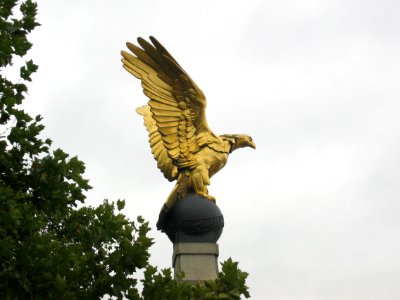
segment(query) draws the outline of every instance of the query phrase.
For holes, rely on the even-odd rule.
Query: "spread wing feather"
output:
[[[149,106],[145,105],[137,108],[136,110],[138,114],[142,115],[144,119],[144,124],[149,134],[149,142],[151,147],[152,153],[154,157],[157,162],[158,167],[169,181],[172,181],[177,178],[178,172],[177,168],[169,157],[166,149],[164,146],[163,141],[161,135],[158,131],[156,121],[152,118],[152,114]]]
[[[125,69],[130,73],[141,80],[144,94],[149,97],[148,106],[139,108],[138,113],[144,116],[146,128],[149,132],[149,140],[154,157],[165,177],[171,180],[176,177],[178,169],[196,166],[194,155],[205,143],[214,141],[218,143],[218,138],[209,130],[205,116],[206,100],[204,94],[170,54],[155,38],[150,37],[152,44],[139,37],[138,42],[142,48],[130,43],[126,45],[134,55],[124,51],[121,52],[123,57],[122,61]]]

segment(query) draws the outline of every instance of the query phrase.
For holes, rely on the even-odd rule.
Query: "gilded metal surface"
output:
[[[206,99],[202,91],[169,53],[154,37],[149,37],[152,44],[141,38],[137,38],[141,48],[128,42],[127,47],[134,55],[125,51],[121,51],[123,67],[130,73],[141,80],[144,94],[149,98],[148,104],[136,109],[137,113],[143,116],[145,126],[149,134],[149,141],[152,153],[160,170],[169,181],[178,180],[167,200],[161,212],[158,227],[162,226],[163,217],[174,204],[178,200],[183,197],[190,191],[214,201],[215,197],[209,196],[207,188],[213,175],[223,168],[230,153],[238,148],[247,147],[255,148],[255,144],[250,136],[238,134],[215,135],[209,128],[205,117]]]

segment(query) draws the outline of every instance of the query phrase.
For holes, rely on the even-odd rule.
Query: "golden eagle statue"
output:
[[[152,44],[141,38],[137,38],[141,48],[128,42],[127,46],[134,55],[125,51],[121,51],[123,67],[130,73],[141,80],[144,94],[149,98],[148,104],[136,109],[137,113],[143,116],[145,126],[149,134],[149,141],[152,153],[160,170],[169,181],[178,180],[163,207],[157,225],[158,230],[162,228],[164,217],[174,204],[189,192],[194,192],[215,202],[215,198],[209,195],[207,187],[210,183],[210,178],[224,167],[231,152],[239,148],[246,147],[256,148],[251,136],[236,134],[215,135],[208,126],[205,115],[206,99],[202,91],[171,55],[154,37],[149,37]]]

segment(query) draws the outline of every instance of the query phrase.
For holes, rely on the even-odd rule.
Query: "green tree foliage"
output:
[[[225,299],[226,300],[234,300],[241,299],[242,295],[249,299],[248,288],[245,283],[248,274],[238,269],[238,263],[229,259],[222,263],[222,272],[220,272],[218,278],[214,281],[207,281],[203,283],[193,284],[186,282],[172,279],[171,269],[165,269],[157,273],[157,268],[150,266],[146,267],[145,276],[143,282],[144,286],[142,291],[143,299],[160,300],[188,300],[186,299],[200,300],[204,299],[211,300]],[[180,278],[184,277],[183,273]]]
[[[148,264],[149,248],[153,242],[147,235],[150,229],[147,223],[140,217],[135,221],[130,221],[121,212],[125,205],[124,201],[111,202],[105,201],[96,208],[84,206],[78,209],[77,205],[85,200],[84,192],[91,188],[87,180],[82,177],[85,169],[84,164],[76,157],[71,157],[61,149],[51,150],[51,139],[42,139],[41,134],[44,127],[41,123],[41,116],[32,117],[24,111],[21,105],[27,93],[27,83],[39,67],[25,57],[32,45],[26,36],[38,25],[36,21],[37,4],[32,1],[0,0],[0,280],[0,299],[101,299],[108,295],[118,299],[240,299],[241,295],[249,297],[245,281],[247,274],[239,270],[236,263],[231,260],[225,262],[217,280],[195,285],[174,280],[169,269],[159,271]],[[19,63],[19,81],[14,82],[5,75],[7,68],[17,68]],[[142,292],[138,291],[135,273],[139,269],[145,269]]]

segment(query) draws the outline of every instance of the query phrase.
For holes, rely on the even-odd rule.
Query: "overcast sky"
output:
[[[43,25],[31,35],[35,47],[30,53],[40,69],[34,76],[26,106],[29,111],[44,115],[45,135],[53,139],[54,145],[83,160],[87,168],[86,176],[94,188],[88,194],[88,204],[98,205],[104,199],[127,199],[125,213],[132,219],[141,214],[155,227],[159,210],[174,184],[164,179],[151,155],[144,126],[134,109],[146,103],[139,81],[121,68],[120,50],[125,49],[125,42],[152,35],[161,41],[207,95],[207,120],[214,133],[248,133],[257,142],[257,151],[247,148],[233,153],[224,169],[211,180],[210,194],[215,196],[225,218],[225,227],[220,241],[220,262],[230,257],[240,262],[240,268],[250,273],[248,281],[253,299],[290,300],[354,300],[399,299],[400,295],[400,155],[400,16],[400,2],[386,0],[276,1],[210,1],[120,0],[116,1],[74,0],[67,1],[41,0],[39,4],[39,22]],[[172,246],[166,236],[154,230],[150,232],[156,243],[152,248],[151,263],[163,267],[171,267]]]

